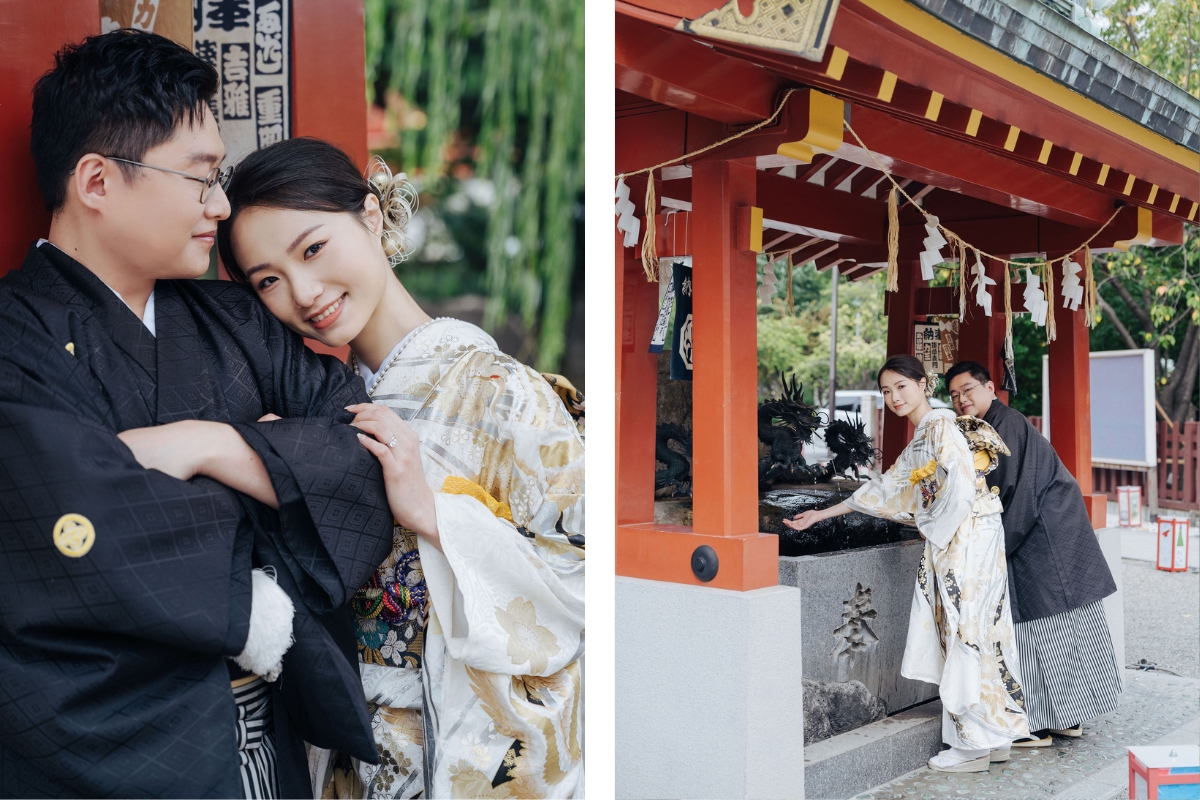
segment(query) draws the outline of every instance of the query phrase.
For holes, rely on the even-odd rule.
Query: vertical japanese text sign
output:
[[[226,164],[236,164],[250,152],[290,137],[290,0],[193,0],[194,49],[196,53],[217,68],[222,87],[210,106],[220,125],[227,152]]]

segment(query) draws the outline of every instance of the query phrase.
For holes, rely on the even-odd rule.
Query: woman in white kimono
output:
[[[1029,735],[1019,677],[1016,646],[1007,592],[1007,577],[1000,503],[983,478],[1008,451],[991,426],[971,417],[956,418],[948,409],[932,409],[927,398],[931,393],[921,362],[910,355],[889,358],[877,378],[887,407],[916,426],[915,435],[891,469],[861,486],[850,499],[831,508],[804,512],[785,524],[800,531],[819,521],[855,511],[916,526],[926,543],[917,578],[901,675],[937,685],[943,705],[943,739],[951,748],[929,760],[932,769],[947,772],[983,772],[991,762],[1008,760],[1012,741]]]
[[[584,635],[584,468],[582,440],[562,400],[542,376],[501,353],[492,338],[475,326],[452,319],[429,319],[406,291],[392,270],[406,248],[404,232],[417,199],[407,182],[381,168],[368,182],[345,153],[324,142],[297,138],[254,152],[239,165],[230,185],[231,218],[221,223],[217,242],[230,276],[249,285],[268,308],[293,330],[335,348],[349,343],[354,367],[375,403],[349,407],[364,446],[381,460],[395,525],[395,550],[352,601],[364,691],[379,753],[379,764],[365,763],[313,747],[309,755],[316,797],[569,797],[582,790],[582,659]],[[330,507],[325,513],[356,513]]]

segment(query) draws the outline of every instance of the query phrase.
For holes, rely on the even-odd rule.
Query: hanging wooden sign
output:
[[[234,165],[250,152],[290,137],[291,110],[289,33],[290,27],[290,0],[193,0],[194,52],[216,68],[221,78],[221,88],[209,106],[219,123],[227,154],[225,164]]]
[[[934,322],[914,324],[914,355],[921,360],[927,374],[933,376],[941,376],[957,361],[958,343],[958,319],[948,319]]]

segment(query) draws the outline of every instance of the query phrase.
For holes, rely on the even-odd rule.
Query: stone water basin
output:
[[[913,527],[876,518],[856,512],[820,522],[805,531],[796,531],[784,526],[782,520],[807,510],[832,507],[848,498],[860,483],[847,481],[838,483],[808,486],[780,487],[761,493],[759,507],[759,528],[761,532],[774,533],[780,535],[780,556],[790,557],[819,554],[919,539],[919,534]]]

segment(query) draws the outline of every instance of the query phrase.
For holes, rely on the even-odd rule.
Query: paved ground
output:
[[[1000,800],[1029,800],[1033,798],[1056,798],[1060,800],[1114,800],[1127,797],[1126,747],[1150,744],[1196,744],[1200,733],[1200,572],[1170,573],[1157,571],[1152,563],[1128,559],[1122,561],[1125,614],[1126,659],[1133,663],[1142,659],[1181,674],[1181,678],[1159,671],[1125,670],[1126,687],[1117,711],[1084,726],[1085,735],[1079,739],[1055,738],[1054,747],[1019,751],[1010,762],[993,765],[988,773],[946,774],[923,768],[858,796],[856,800],[933,800],[937,798],[996,798]]]
[[[1200,736],[1196,726],[1200,713],[1200,680],[1126,670],[1127,685],[1118,709],[1108,716],[1084,726],[1085,735],[1078,739],[1055,738],[1053,747],[1016,751],[1011,761],[993,765],[987,773],[959,774],[936,773],[926,768],[911,773],[885,785],[856,796],[856,800],[933,800],[937,798],[995,798],[999,800],[1030,800],[1034,798],[1105,800],[1127,796],[1126,747],[1153,744],[1194,744]]]
[[[1170,573],[1156,570],[1153,563],[1122,559],[1125,624],[1126,660],[1132,664],[1144,659],[1186,677],[1200,678],[1200,572]]]

